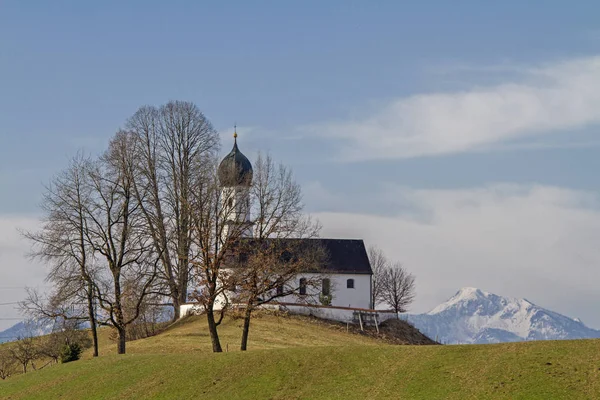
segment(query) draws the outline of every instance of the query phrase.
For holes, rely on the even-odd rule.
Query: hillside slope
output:
[[[256,317],[252,319],[248,346],[248,350],[265,350],[301,347],[348,345],[360,345],[371,346],[381,344],[381,341],[366,335],[347,333],[345,327],[338,326],[316,319],[306,317],[256,313]],[[131,354],[202,353],[211,353],[212,349],[205,316],[193,316],[184,318],[157,336],[133,341],[127,343],[127,353]],[[227,317],[219,327],[219,335],[224,351],[239,351],[243,320]],[[116,343],[109,339],[109,329],[101,329],[100,336],[100,354],[116,354]],[[91,350],[84,353],[84,358],[91,357]]]
[[[436,338],[443,343],[493,343],[538,340],[577,339],[588,338],[600,338],[600,331],[589,328],[580,321],[543,308],[527,300],[500,296],[474,288],[462,288],[452,298],[436,307],[428,313],[415,315],[408,315],[408,320],[429,337]]]
[[[531,342],[487,345],[431,346],[352,345],[348,346],[322,346],[214,354],[203,352],[175,354],[133,354],[122,356],[113,355],[61,365],[9,379],[0,383],[0,398],[11,399],[150,399],[173,398],[248,399],[258,398],[283,399],[383,399],[463,399],[467,398],[530,399],[591,399],[600,397],[600,341],[596,340]]]

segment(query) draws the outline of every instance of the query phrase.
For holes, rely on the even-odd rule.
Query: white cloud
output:
[[[11,303],[23,300],[25,296],[25,287],[38,287],[44,285],[45,271],[40,263],[30,260],[26,257],[30,245],[21,236],[18,229],[30,230],[35,229],[40,225],[36,218],[25,216],[14,216],[0,215],[0,277],[0,303]],[[4,318],[16,318],[21,316],[15,305],[0,305],[0,330],[7,328],[18,321],[5,320]]]
[[[519,78],[489,87],[473,87],[458,92],[421,94],[394,100],[369,116],[356,118],[350,121],[330,122],[308,128],[318,134],[341,139],[341,158],[348,160],[359,160],[381,158],[402,158],[469,151],[518,138],[582,128],[600,122],[600,56],[574,60],[533,68],[522,68]]]
[[[424,312],[450,297],[461,287],[473,286],[502,295],[525,297],[538,304],[573,317],[580,317],[592,327],[600,328],[600,318],[595,307],[600,301],[600,292],[597,284],[600,280],[600,247],[597,242],[600,235],[600,203],[597,194],[552,187],[499,184],[479,188],[460,190],[416,190],[391,186],[383,193],[373,194],[373,202],[395,201],[398,206],[389,210],[390,217],[353,213],[319,213],[315,215],[324,224],[323,237],[363,238],[367,244],[378,244],[391,258],[402,262],[416,275],[418,296],[412,311]]]

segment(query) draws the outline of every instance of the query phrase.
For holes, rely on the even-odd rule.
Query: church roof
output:
[[[234,135],[234,145],[230,153],[224,157],[219,166],[218,171],[218,175],[220,184],[225,187],[242,186],[250,186],[252,180],[253,172],[252,165],[248,159],[239,149],[237,145],[237,132]]]
[[[371,267],[363,240],[355,239],[338,239],[319,238],[315,239],[265,239],[266,243],[275,241],[279,246],[293,249],[297,249],[301,253],[303,248],[308,248],[311,246],[319,246],[326,252],[326,258],[319,272],[332,273],[357,274],[372,274]],[[252,247],[255,241],[258,246],[258,239],[248,238],[243,238],[239,240],[244,243],[244,247]],[[288,241],[290,246],[285,246]],[[307,272],[316,272],[314,271],[304,271]]]
[[[327,272],[361,274],[372,274],[372,270],[363,240],[353,239],[305,239],[318,241],[325,249],[328,255],[328,260],[324,266],[324,268]]]

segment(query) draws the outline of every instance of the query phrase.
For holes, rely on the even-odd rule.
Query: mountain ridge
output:
[[[409,314],[405,317],[422,332],[428,336],[441,342],[450,344],[459,343],[494,343],[533,340],[550,340],[596,338],[600,338],[600,331],[587,327],[580,319],[571,318],[539,306],[524,298],[517,298],[501,296],[472,287],[463,287],[457,293],[445,302],[422,314]]]
[[[16,324],[0,332],[0,343],[14,341],[26,337],[33,337],[46,335],[52,332],[53,328],[53,323],[45,323],[31,319],[27,319],[16,323]]]

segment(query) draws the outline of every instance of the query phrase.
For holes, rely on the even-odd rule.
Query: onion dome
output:
[[[225,187],[244,186],[250,186],[252,181],[253,171],[251,163],[245,155],[240,152],[237,145],[237,131],[234,134],[234,146],[230,153],[224,157],[219,166],[218,171],[218,176],[221,186]]]

